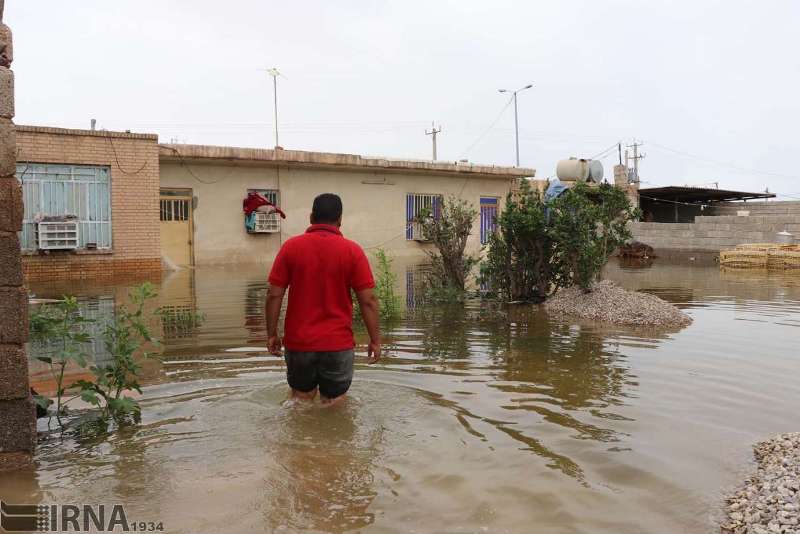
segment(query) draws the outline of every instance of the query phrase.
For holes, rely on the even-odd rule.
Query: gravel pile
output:
[[[579,287],[563,288],[545,302],[545,307],[549,314],[565,315],[617,324],[660,326],[685,326],[692,322],[691,318],[673,305],[653,295],[625,290],[607,279],[593,284],[591,293],[584,293]]]
[[[787,433],[759,443],[753,447],[758,466],[756,474],[747,480],[742,487],[727,499],[726,517],[721,527],[722,534],[800,534],[800,437],[800,433]]]

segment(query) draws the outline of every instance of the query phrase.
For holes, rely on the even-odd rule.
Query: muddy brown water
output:
[[[693,324],[679,331],[656,331],[552,320],[527,306],[500,310],[474,302],[462,307],[430,307],[418,304],[414,270],[401,271],[398,288],[408,307],[405,318],[387,328],[385,360],[374,366],[358,365],[350,400],[340,409],[281,406],[286,394],[282,361],[261,350],[266,336],[262,309],[266,286],[262,269],[198,269],[164,277],[159,301],[172,315],[156,327],[165,340],[162,358],[146,363],[142,424],[103,436],[43,435],[33,469],[0,476],[0,498],[12,502],[61,503],[123,503],[131,520],[162,521],[166,532],[477,532],[632,533],[714,532],[723,494],[752,469],[751,443],[774,433],[800,430],[800,276],[753,272],[722,272],[714,265],[657,262],[649,268],[607,267],[607,276],[632,289],[651,292],[676,303],[694,318]],[[86,312],[100,318],[125,300],[126,285],[91,284],[33,286],[36,296],[51,297],[66,291],[80,295]],[[34,381],[48,388],[40,366],[31,364]],[[204,314],[203,324],[196,324],[194,314]]]

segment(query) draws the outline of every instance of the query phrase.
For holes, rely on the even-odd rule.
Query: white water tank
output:
[[[558,161],[557,165],[556,174],[559,179],[563,181],[585,181],[589,176],[589,160],[573,158]]]
[[[556,174],[559,179],[563,181],[589,181],[599,183],[603,177],[603,168],[602,163],[598,160],[581,159],[572,157],[572,158],[558,161],[557,165]]]

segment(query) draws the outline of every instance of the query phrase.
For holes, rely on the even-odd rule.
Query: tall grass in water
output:
[[[377,261],[374,274],[375,282],[375,287],[374,291],[380,305],[380,317],[382,321],[391,321],[399,319],[402,315],[400,298],[395,292],[395,287],[397,280],[397,276],[392,270],[392,265],[393,261],[382,248],[378,248],[374,254],[374,256]],[[363,324],[359,304],[355,294],[352,295],[353,303],[354,322],[359,325]]]

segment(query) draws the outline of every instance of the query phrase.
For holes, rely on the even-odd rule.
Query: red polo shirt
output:
[[[337,226],[323,224],[313,224],[301,235],[289,239],[282,246],[274,262],[268,279],[270,284],[289,289],[288,304],[285,318],[283,343],[288,350],[302,352],[351,350],[355,345],[352,329],[352,312],[351,288],[356,291],[375,287],[373,276],[366,256],[358,244],[343,237]]]

